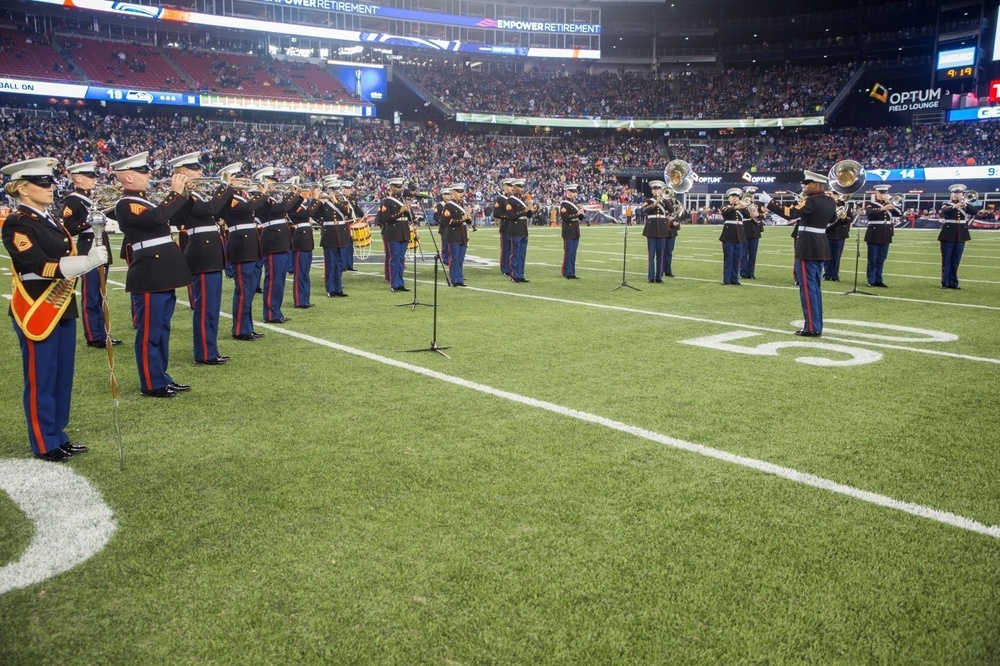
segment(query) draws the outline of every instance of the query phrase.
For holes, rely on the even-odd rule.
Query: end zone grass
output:
[[[673,281],[645,283],[645,247],[638,228],[629,232],[628,280],[642,291],[611,290],[621,282],[621,228],[584,228],[576,282],[560,278],[561,243],[556,229],[531,229],[526,285],[513,285],[486,263],[496,258],[496,230],[473,233],[469,256],[484,258],[484,268],[466,267],[467,290],[439,288],[438,341],[452,357],[398,352],[430,343],[432,308],[395,307],[412,294],[390,294],[376,265],[345,276],[346,299],[326,299],[315,267],[312,310],[286,309],[292,336],[271,325],[258,343],[232,341],[224,318],[219,346],[234,359],[220,368],[192,364],[190,311],[179,305],[174,320],[170,371],[194,390],[169,401],[139,397],[124,292],[110,293],[116,331],[127,343],[116,350],[127,469],[119,472],[104,354],[79,344],[71,436],[93,449],[69,464],[101,491],[120,526],[104,552],[47,582],[0,596],[0,662],[6,663],[995,663],[1000,657],[1000,540],[740,467],[316,343],[329,342],[524,396],[994,525],[1000,524],[997,328],[1000,319],[1000,235],[977,232],[963,259],[961,292],[938,290],[939,255],[933,232],[900,231],[889,253],[885,289],[874,297],[841,295],[853,274],[853,243],[846,250],[841,283],[823,283],[825,317],[877,325],[830,324],[821,342],[880,353],[881,360],[856,366],[816,367],[795,360],[806,355],[844,361],[849,355],[814,347],[782,348],[772,357],[680,343],[740,330],[757,333],[736,346],[789,342],[800,314],[786,229],[766,229],[755,280],[742,287],[722,286],[718,227],[685,227],[677,243]],[[27,456],[17,342],[9,325],[0,327],[0,458]],[[31,536],[30,521],[0,494],[0,564],[16,560]],[[420,302],[431,302],[431,262],[418,264]],[[885,325],[951,333],[956,340],[936,343]],[[897,342],[835,334],[829,330],[912,338]]]

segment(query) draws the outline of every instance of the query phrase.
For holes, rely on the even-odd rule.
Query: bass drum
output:
[[[363,220],[351,224],[350,227],[351,236],[353,241],[355,257],[362,260],[367,259],[370,254],[371,248],[371,231],[368,222]]]

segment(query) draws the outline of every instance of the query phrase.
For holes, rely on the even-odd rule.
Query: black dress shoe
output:
[[[222,360],[223,357],[219,357],[214,359],[200,360],[195,360],[196,364],[209,365],[220,365],[224,364],[228,361],[228,357],[226,360]]]
[[[98,341],[89,341],[85,344],[90,347],[104,349],[107,345],[107,340],[102,340]],[[112,338],[111,341],[112,346],[117,346],[122,344],[122,340]]]
[[[73,455],[61,448],[58,448],[44,454],[36,454],[35,457],[44,460],[55,462],[63,462],[69,460]]]
[[[216,360],[223,364],[229,362],[231,359],[231,357],[227,355],[220,355],[214,360]]]
[[[650,283],[654,283],[654,280],[650,279],[648,279],[647,282]]]
[[[455,287],[466,287],[465,283],[463,282],[457,282],[452,284]]]
[[[800,330],[795,332],[795,336],[808,337],[820,337],[822,333],[813,331]]]
[[[60,449],[72,455],[84,453],[88,451],[89,447],[82,445],[73,444],[72,442],[67,442],[60,447]]]
[[[256,334],[247,333],[236,335],[231,336],[233,339],[245,341],[252,341],[257,339]]]
[[[345,268],[344,270],[346,271],[353,272],[358,272],[356,268]]]
[[[262,338],[265,337],[265,333],[259,333],[255,332],[251,334],[250,334],[253,340],[257,340]]]
[[[290,318],[286,317],[281,317],[277,319],[265,320],[265,323],[274,324],[282,324],[287,322],[291,320]]]
[[[675,277],[675,275],[671,273],[665,273],[664,275],[665,277],[669,277],[671,278]]]
[[[310,308],[315,307],[315,304],[309,304],[297,306],[293,306],[297,309],[306,309]]]
[[[191,390],[191,386],[174,382],[167,385],[167,387],[175,392],[185,392]]]
[[[574,275],[570,275],[572,276],[567,276],[567,279],[571,279],[574,280],[579,279],[578,276]]]
[[[391,288],[391,292],[393,293],[400,292],[409,292],[410,290],[404,286],[405,287],[395,288]]]
[[[348,297],[349,295],[342,291],[340,292],[333,292],[333,297]]]
[[[887,286],[884,282],[878,282],[873,285],[874,287],[881,288],[888,288],[888,284]]]
[[[177,396],[177,392],[167,386],[162,388],[148,391],[144,390],[140,391],[141,395],[149,397],[160,398],[172,398]]]
[[[653,281],[656,283],[663,283],[663,280],[661,279],[657,279]]]

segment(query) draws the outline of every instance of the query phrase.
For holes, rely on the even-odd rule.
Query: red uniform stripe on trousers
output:
[[[264,316],[267,318],[270,312],[272,300],[271,291],[272,293],[275,278],[274,273],[273,262],[274,254],[270,254],[268,257],[268,280],[265,281],[265,291],[264,295],[265,303],[268,313]],[[269,282],[270,288],[267,288]]]
[[[293,303],[296,307],[300,305],[299,291],[298,287],[299,269],[299,263],[297,255],[294,251],[292,255],[293,259]]]
[[[141,362],[143,374],[145,381],[147,390],[154,390],[151,379],[149,355],[148,351],[149,347],[150,321],[150,293],[143,293],[144,306],[143,321],[144,326]]]
[[[568,240],[564,238],[564,255],[563,260],[561,266],[561,274],[565,276],[566,262],[566,258],[568,247]]]
[[[208,359],[207,330],[206,332],[207,306],[206,279],[205,274],[201,274],[199,277],[201,296],[200,329],[202,348],[202,358]]]
[[[234,318],[236,322],[236,333],[238,335],[243,333],[241,326],[242,322],[242,314],[244,306],[244,298],[245,296],[243,287],[242,263],[237,263],[236,266],[238,291],[239,291],[238,307],[236,312],[234,314]]]
[[[26,344],[28,352],[28,379],[30,387],[29,392],[29,416],[30,426],[34,433],[41,454],[48,453],[42,432],[38,413],[37,396],[36,371],[36,352],[34,342],[26,338]]]
[[[815,331],[812,318],[810,297],[806,272],[806,265],[804,260],[800,260],[799,272],[800,288],[803,292],[806,306],[805,311],[806,325],[805,330],[812,332]]]

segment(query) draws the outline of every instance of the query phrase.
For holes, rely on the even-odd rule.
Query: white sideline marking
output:
[[[36,460],[2,459],[0,463],[0,486],[33,523],[35,532],[28,546],[18,560],[0,568],[0,595],[12,590],[24,588],[69,570],[98,553],[109,541],[116,528],[112,512],[95,489],[69,466]]]
[[[548,411],[556,414],[601,426],[676,449],[752,469],[811,487],[847,496],[865,502],[920,517],[969,531],[1000,539],[1000,526],[987,525],[969,518],[864,490],[790,468],[685,441],[615,420],[499,389],[326,340],[277,326],[262,324],[263,328],[326,347],[492,396]]]

